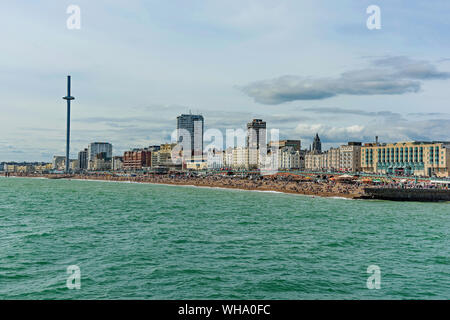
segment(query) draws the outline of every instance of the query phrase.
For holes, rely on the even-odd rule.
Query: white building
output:
[[[316,151],[312,151],[314,152],[308,152],[305,156],[305,169],[311,171],[324,171],[328,170],[328,152],[320,153]]]
[[[350,142],[346,145],[340,146],[340,170],[352,172],[357,172],[361,171],[361,142]]]
[[[340,147],[338,148],[330,148],[328,151],[327,165],[327,169],[331,171],[336,171],[340,170],[341,164],[340,165],[341,153],[341,149]]]
[[[233,148],[229,147],[223,153],[223,161],[224,167],[228,168],[232,168],[233,166]]]
[[[280,149],[278,149],[278,165],[279,169],[289,170],[294,169],[300,169],[303,167],[302,163],[302,159],[300,151],[296,151],[293,147],[284,147]]]
[[[249,167],[249,149],[244,147],[237,147],[232,150],[233,162],[232,167],[235,169],[248,169]]]
[[[224,159],[223,152],[219,150],[215,149],[209,149],[207,152],[207,165],[208,169],[220,169],[224,167]]]
[[[119,156],[114,156],[112,159],[112,170],[117,171],[122,170],[123,168],[123,157]]]

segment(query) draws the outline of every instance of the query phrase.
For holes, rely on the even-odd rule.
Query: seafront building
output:
[[[181,167],[182,163],[181,162],[181,154],[175,155],[175,159],[172,159],[172,154],[175,147],[179,144],[175,143],[166,143],[159,146],[148,147],[152,153],[151,168],[160,167],[167,167],[165,168],[174,167]]]
[[[19,167],[15,164],[4,163],[4,169],[3,167],[4,172],[11,173],[16,172],[16,168]]]
[[[105,142],[94,142],[89,144],[88,148],[88,152],[87,154],[88,158],[87,160],[88,170],[105,170],[109,166],[111,169],[112,149],[112,144]]]
[[[60,171],[65,170],[65,161],[66,157],[64,156],[54,156],[52,162],[52,169]]]
[[[225,153],[223,151],[212,148],[207,151],[207,156],[206,154],[207,162],[207,168],[212,170],[216,169],[220,169],[224,167],[224,155]]]
[[[313,142],[310,146],[309,152],[306,153],[305,158],[305,169],[311,171],[324,171],[328,170],[329,166],[329,161],[328,152],[322,152],[322,146],[320,138],[317,132],[314,138],[313,137]]]
[[[74,172],[74,171],[78,170],[79,164],[78,159],[69,159],[69,166],[70,170]]]
[[[301,150],[297,150],[292,146],[284,146],[286,147],[279,148],[276,152],[276,158],[272,160],[272,164],[278,164],[278,169],[283,170],[300,170],[304,169],[305,164],[304,163],[304,154]]]
[[[52,163],[42,163],[40,164],[36,164],[34,167],[34,171],[40,173],[47,173],[51,171],[52,169]]]
[[[114,156],[112,159],[112,170],[115,171],[121,171],[123,168],[123,157],[121,156]]]
[[[250,165],[249,158],[249,148],[245,147],[237,147],[232,149],[232,166],[230,166],[234,169],[245,169],[254,168],[255,164]]]
[[[233,149],[234,148],[230,147],[223,151],[223,164],[225,168],[232,168],[233,166]]]
[[[124,152],[123,159],[123,170],[141,170],[146,167],[148,168],[152,167],[152,151],[146,148],[142,149],[132,149],[134,150]]]
[[[301,149],[301,140],[280,140],[278,141],[270,141],[268,145],[270,146],[268,147],[276,147],[280,148],[287,147],[291,147],[296,151],[300,151]]]
[[[87,170],[88,166],[88,150],[86,147],[85,149],[79,152],[78,155],[78,169],[81,170]]]
[[[268,154],[271,158],[271,165],[276,167],[280,170],[300,170],[304,169],[305,165],[305,155],[306,151],[301,149],[301,140],[280,140],[278,141],[270,141],[268,145]]]
[[[203,156],[203,141],[204,123],[204,119],[202,115],[183,114],[177,117],[177,143],[181,143],[185,149],[190,147],[190,154],[184,154],[185,157],[192,156]],[[190,141],[185,141],[187,139]]]
[[[177,143],[167,143],[146,148],[134,149],[124,152],[123,156],[112,156],[112,144],[105,142],[94,142],[78,153],[78,158],[69,161],[72,172],[88,170],[98,171],[149,170],[164,172],[171,170],[216,170],[224,168],[238,170],[252,170],[269,165],[280,170],[300,170],[324,172],[336,172],[390,174],[410,176],[437,177],[450,177],[450,142],[440,141],[425,142],[421,141],[386,143],[378,143],[378,136],[373,143],[352,142],[323,151],[320,136],[316,133],[308,150],[301,150],[301,140],[289,140],[271,141],[266,145],[266,122],[261,119],[254,119],[247,124],[247,134],[244,146],[230,147],[224,150],[210,149],[203,154],[203,134],[204,120],[202,115],[183,114],[177,117]],[[27,173],[39,172],[40,173],[65,171],[66,156],[54,156],[52,163],[0,163],[0,171]],[[193,149],[187,155],[183,149],[190,138],[188,146]]]
[[[241,158],[248,156],[248,161],[247,168],[257,168],[259,164],[265,161],[265,157],[267,153],[266,134],[266,122],[261,119],[254,119],[249,123],[247,125],[246,150],[240,149],[239,152],[244,152],[236,155],[239,157],[238,163],[241,163]],[[262,154],[265,152],[266,154]]]
[[[183,168],[185,169],[192,170],[204,170],[208,169],[208,163],[206,158],[202,155],[198,156],[193,156],[190,158],[185,160],[183,164]]]
[[[339,163],[340,163],[339,170],[349,172],[357,172],[361,171],[361,148],[362,142],[348,142],[348,144],[339,147],[340,152],[340,156]],[[327,168],[331,170],[331,165]]]
[[[34,162],[30,163],[26,162],[17,163],[13,162],[14,163],[9,163],[5,162],[5,163],[0,164],[0,171],[2,171],[10,173],[48,173],[52,171],[53,165],[52,163],[38,162]]]
[[[327,169],[331,171],[339,171],[341,167],[341,148],[339,147],[337,148],[330,148],[327,152]]]
[[[432,141],[434,142],[414,141],[412,142],[380,143],[370,143],[364,144],[361,149],[362,154],[361,159],[361,167],[364,172],[372,173],[389,174],[408,175],[432,177],[432,176],[443,177],[450,177],[450,142]]]
[[[324,171],[328,170],[328,152],[318,153],[320,152],[314,151],[310,151],[312,152],[308,152],[305,156],[305,169],[308,171]]]
[[[25,164],[27,165],[16,165],[14,168],[14,172],[21,173],[29,173],[34,172],[34,166]]]
[[[311,171],[326,171],[357,172],[361,171],[361,142],[350,142],[346,145],[342,145],[337,148],[331,148],[327,151],[321,152],[321,144],[317,134],[313,146],[313,150],[307,153],[305,157],[305,169]]]
[[[97,154],[96,154],[95,158],[89,162],[89,170],[96,171],[100,171],[111,170],[112,166],[112,158],[108,157],[107,153],[105,152],[101,152]]]

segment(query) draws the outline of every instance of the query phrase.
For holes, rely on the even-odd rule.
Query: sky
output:
[[[201,113],[205,119],[205,129],[244,129],[253,117],[265,120],[269,129],[279,129],[280,138],[301,139],[303,148],[308,148],[316,132],[320,135],[324,149],[353,141],[372,142],[378,135],[381,142],[420,140],[450,140],[450,18],[450,2],[446,0],[423,1],[371,0],[274,1],[260,0],[188,0],[143,1],[93,0],[48,1],[7,0],[0,2],[0,161],[51,161],[53,155],[65,155],[66,102],[61,98],[66,95],[66,75],[72,75],[72,87],[71,158],[93,141],[106,141],[113,144],[113,153],[118,156],[128,149],[169,142],[180,113]],[[381,29],[368,30],[366,22],[370,15],[365,11],[370,4],[380,7]],[[77,5],[80,9],[80,29],[69,29],[67,7]]]

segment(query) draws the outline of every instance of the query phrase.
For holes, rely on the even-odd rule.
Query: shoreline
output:
[[[138,176],[132,177],[126,176],[104,175],[81,175],[59,176],[48,174],[28,175],[14,175],[9,177],[39,178],[44,179],[57,179],[85,181],[99,181],[118,182],[141,183],[156,184],[173,186],[187,186],[220,189],[233,189],[245,191],[271,192],[275,193],[294,194],[316,197],[350,199],[360,199],[365,194],[361,186],[351,185],[336,184],[331,185],[327,183],[291,181],[279,181],[272,179],[251,180],[243,178],[216,177],[195,177],[183,178],[171,177],[166,175],[156,176]]]
[[[226,187],[208,186],[188,184],[163,183],[151,182],[118,181],[114,180],[89,179],[63,178],[60,180],[69,180],[82,181],[99,182],[124,183],[143,184],[160,185],[173,187],[174,186],[184,187],[203,188],[207,189],[230,190],[246,191],[255,192],[259,192],[266,193],[298,195],[302,196],[313,197],[329,198],[350,200],[354,200],[354,198],[339,196],[323,196],[310,194],[306,194],[295,192],[291,192],[272,190],[248,189],[233,187]],[[40,178],[43,179],[49,179],[47,178]]]

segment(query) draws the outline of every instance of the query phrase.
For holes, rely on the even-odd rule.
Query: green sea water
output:
[[[14,178],[0,178],[0,299],[446,299],[450,298],[450,203],[416,203],[335,199],[276,193],[147,184]],[[381,271],[380,289],[369,290],[366,285],[368,265],[378,265]],[[71,265],[78,265],[81,273],[81,289],[67,289],[67,269]]]

